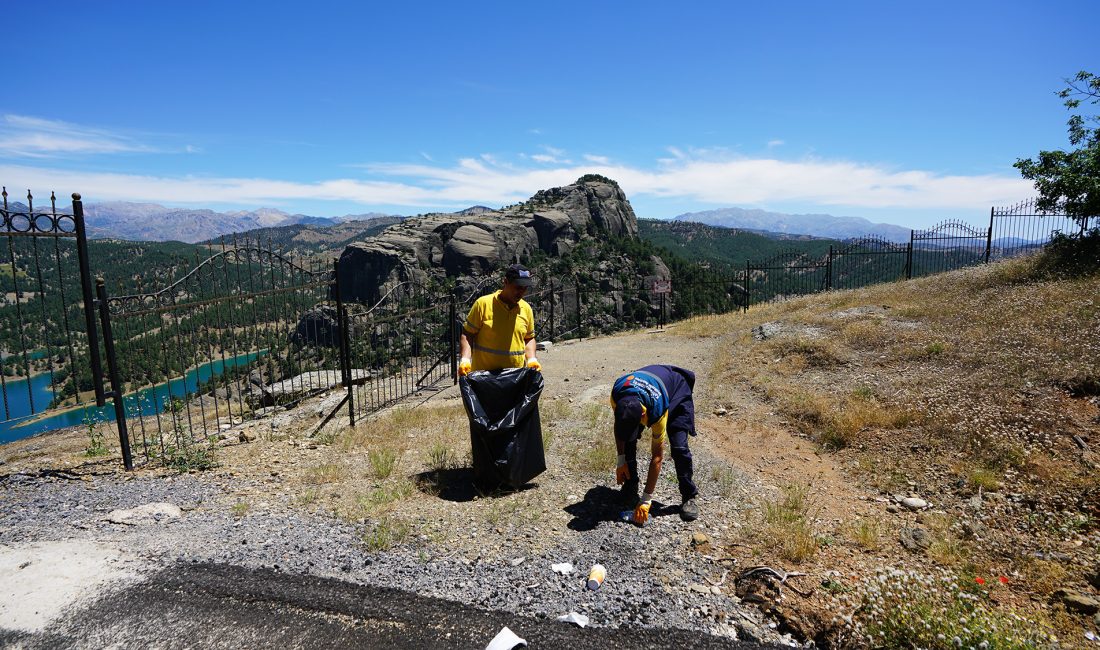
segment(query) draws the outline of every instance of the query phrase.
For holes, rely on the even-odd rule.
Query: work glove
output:
[[[644,525],[647,521],[649,517],[649,513],[653,498],[653,495],[649,493],[644,493],[641,502],[635,509],[634,514],[634,523],[638,525]]]
[[[458,371],[460,376],[465,376],[469,374],[472,370],[472,363],[470,358],[463,357],[460,361],[458,367]]]
[[[526,367],[541,372],[541,365],[537,358],[533,357],[528,359],[526,363]]]
[[[617,465],[615,475],[617,484],[621,485],[622,484],[631,478],[628,464],[627,463],[625,454],[619,454],[617,457]]]

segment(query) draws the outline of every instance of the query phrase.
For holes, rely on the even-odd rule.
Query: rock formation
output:
[[[340,257],[338,269],[342,300],[372,304],[400,282],[423,282],[430,277],[483,276],[515,261],[527,262],[538,250],[550,257],[559,257],[569,253],[583,239],[600,234],[636,238],[638,234],[636,216],[620,187],[614,181],[590,174],[567,186],[538,191],[529,201],[502,210],[472,209],[452,214],[436,214],[409,219],[388,228],[377,236],[349,245]]]

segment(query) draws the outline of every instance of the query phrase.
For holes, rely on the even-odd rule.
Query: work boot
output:
[[[619,490],[619,500],[622,507],[629,509],[634,509],[640,502],[639,491],[638,493],[639,485],[637,481],[626,481]]]
[[[683,501],[680,510],[680,516],[683,521],[688,522],[696,520],[699,515],[699,510],[694,496]]]

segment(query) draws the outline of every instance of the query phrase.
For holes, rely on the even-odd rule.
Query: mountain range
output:
[[[89,238],[111,238],[135,241],[178,241],[193,243],[215,239],[223,235],[260,229],[279,228],[289,226],[308,226],[314,231],[349,222],[394,223],[405,217],[374,212],[333,217],[319,217],[302,214],[290,214],[274,208],[261,208],[250,211],[219,212],[207,209],[186,209],[166,207],[155,203],[107,202],[83,204]],[[874,235],[896,242],[909,242],[910,229],[899,226],[874,222],[858,217],[840,217],[824,214],[789,214],[731,207],[677,215],[671,221],[694,222],[715,226],[751,231],[769,236],[784,235],[801,235],[842,240]],[[492,211],[484,206],[473,206],[454,214],[468,217]],[[25,211],[25,206],[17,202],[8,206],[13,211]]]
[[[190,243],[216,239],[221,236],[255,230],[297,225],[318,228],[326,228],[350,222],[366,222],[375,223],[382,218],[394,223],[404,217],[379,213],[350,214],[339,217],[317,217],[301,214],[290,214],[274,208],[260,208],[256,210],[222,212],[206,209],[186,209],[166,207],[155,203],[107,202],[84,204],[85,222],[89,238],[101,239],[108,238],[136,241],[178,241]],[[9,208],[16,212],[27,210],[23,204],[16,203]],[[67,208],[59,211],[70,212]]]
[[[895,225],[874,222],[858,217],[840,217],[824,214],[789,214],[772,212],[756,209],[746,209],[731,207],[706,211],[686,213],[674,217],[673,221],[686,221],[731,228],[767,233],[797,234],[845,240],[872,235],[896,242],[909,242],[911,234],[910,229]]]

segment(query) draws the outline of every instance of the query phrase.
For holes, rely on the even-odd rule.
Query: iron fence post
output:
[[[342,301],[339,279],[339,259],[333,259],[333,293],[335,298],[338,315],[338,322],[340,329],[340,335],[339,348],[340,352],[342,380],[347,392],[349,422],[350,426],[355,427],[354,400],[354,384],[351,367],[349,321],[344,303]]]
[[[990,261],[991,247],[994,219],[994,208],[991,206],[990,214],[990,218],[985,251],[984,262],[987,263]]]
[[[550,315],[550,335],[549,340],[555,340],[555,331],[554,327],[555,315],[555,305],[554,307],[555,298],[553,284],[553,280],[552,277],[549,281],[549,293],[550,303],[549,307]]]
[[[746,260],[746,270],[744,283],[745,295],[745,305],[744,310],[746,313],[751,304],[751,264],[749,260]]]
[[[457,313],[456,296],[453,290],[449,294],[448,327],[448,333],[450,348],[450,369],[453,385],[458,384],[457,350],[456,346],[458,335],[457,326]]]
[[[912,277],[912,271],[913,253],[915,232],[911,229],[911,238],[907,250],[906,273],[906,280],[910,280]]]
[[[575,288],[577,319],[577,335],[578,339],[583,339],[582,320],[582,307],[580,281],[575,278]]]
[[[95,320],[95,313],[91,274],[81,196],[79,193],[72,193],[73,215],[76,233],[76,241],[81,284],[83,299],[92,377],[97,407],[103,407],[105,403],[105,392],[103,384],[102,366]],[[69,362],[75,365],[75,358]]]
[[[830,291],[832,287],[832,272],[833,254],[834,254],[832,245],[830,245],[826,265],[826,275],[825,290]]]
[[[120,379],[111,326],[105,284],[102,277],[97,277],[96,282],[96,290],[98,299],[99,313],[102,324],[104,346],[107,358],[109,377],[112,389],[111,394],[116,416],[116,422],[125,469],[129,471],[133,470],[133,463],[128,433],[123,395],[124,391]]]

